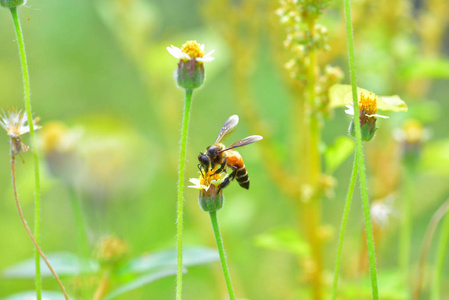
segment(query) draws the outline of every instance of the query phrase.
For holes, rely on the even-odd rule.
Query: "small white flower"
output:
[[[194,59],[197,61],[202,63],[207,62],[214,60],[214,57],[211,56],[215,50],[213,50],[204,55],[204,48],[205,48],[204,44],[199,44],[195,41],[187,41],[181,49],[173,45],[166,48],[171,55],[177,59],[181,59],[187,61]]]
[[[379,201],[373,202],[370,209],[372,220],[375,223],[381,227],[385,227],[388,223],[390,216],[397,216],[397,212],[394,208],[391,203],[393,198],[389,197],[384,201]]]
[[[14,109],[8,109],[8,115],[4,111],[2,117],[0,121],[0,125],[5,129],[8,135],[12,138],[18,138],[22,135],[29,132],[30,130],[29,124],[27,124],[28,120],[23,111],[19,110],[18,112]],[[36,124],[39,120],[37,117],[33,122],[35,131],[41,127]]]

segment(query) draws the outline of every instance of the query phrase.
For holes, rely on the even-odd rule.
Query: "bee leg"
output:
[[[223,162],[220,166],[214,173],[214,175],[219,173],[223,171],[225,169],[227,162],[227,158],[225,158]]]
[[[205,176],[203,173],[202,167],[201,164],[198,164],[197,166],[200,172],[202,177],[204,178]]]
[[[224,188],[228,186],[233,179],[235,178],[237,171],[238,170],[235,170],[229,174],[219,186],[218,191],[219,191]]]

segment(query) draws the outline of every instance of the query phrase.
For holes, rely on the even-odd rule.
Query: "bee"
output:
[[[203,175],[203,170],[213,170],[216,166],[220,166],[213,174],[217,174],[221,172],[226,172],[228,166],[232,171],[219,186],[219,190],[224,188],[235,178],[241,187],[248,189],[250,184],[248,173],[241,155],[236,151],[231,149],[244,146],[261,140],[264,138],[259,135],[252,135],[236,142],[227,147],[222,142],[234,132],[238,123],[239,119],[237,115],[233,115],[227,119],[222,127],[214,144],[208,147],[207,148],[205,153],[201,152],[198,156],[199,163],[198,167]]]

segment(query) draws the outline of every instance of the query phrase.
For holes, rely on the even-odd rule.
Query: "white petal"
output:
[[[193,186],[188,186],[188,188],[192,188],[200,190],[203,190],[203,188],[204,187],[195,185]]]
[[[204,54],[204,58],[209,56],[213,54],[215,51],[215,49],[212,50],[205,55]]]
[[[346,111],[345,109],[345,113],[349,115],[354,115],[354,109],[352,105],[346,105],[347,109]]]
[[[180,59],[180,51],[181,53],[180,49],[172,45],[171,46],[166,48],[169,53],[173,56],[178,59]]]
[[[200,184],[200,180],[197,178],[190,178],[189,181],[190,182],[195,185],[199,186]]]
[[[171,46],[166,48],[169,53],[173,56],[178,59],[189,60],[191,59],[189,55],[188,54],[181,51],[181,49],[172,45]]]
[[[216,58],[210,56],[201,58],[200,57],[196,58],[197,61],[205,63],[206,62],[210,62],[214,60]]]
[[[201,44],[199,45],[202,52],[204,52],[205,46],[204,44]]]
[[[211,181],[210,183],[216,186],[221,184],[225,179],[226,177],[225,178],[217,180],[211,180]]]
[[[376,117],[386,119],[390,118],[387,116],[385,116],[377,114],[373,114],[369,115],[368,114],[365,116],[372,117]]]

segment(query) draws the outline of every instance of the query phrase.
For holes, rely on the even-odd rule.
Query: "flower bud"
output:
[[[364,125],[361,125],[361,131],[362,141],[363,141],[367,142],[372,140],[373,139],[378,128],[376,126],[376,119],[374,118],[367,118],[367,120]],[[350,124],[349,131],[350,135],[355,138],[355,123],[353,118]]]
[[[218,191],[218,187],[212,184],[208,190],[207,191],[203,190],[200,190],[199,195],[199,204],[202,210],[206,212],[212,212],[221,209],[223,206],[224,201],[224,197],[221,190]]]
[[[173,56],[179,60],[177,69],[175,73],[175,78],[179,87],[186,89],[192,90],[199,87],[203,84],[205,78],[204,67],[204,63],[212,61],[214,58],[210,55],[215,51],[213,50],[206,54],[204,54],[204,45],[199,44],[195,41],[187,41],[182,47],[181,49],[172,45],[166,49]]]
[[[199,63],[194,59],[186,61],[182,60],[179,61],[177,70],[175,74],[178,86],[185,89],[194,89],[199,87],[203,84],[204,80],[204,67],[203,63]]]
[[[12,8],[25,5],[27,2],[27,0],[0,0],[0,6],[7,8]]]

